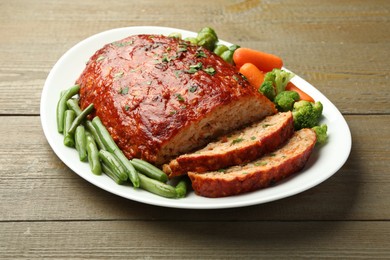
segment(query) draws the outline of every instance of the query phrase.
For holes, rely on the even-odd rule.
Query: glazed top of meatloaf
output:
[[[96,110],[96,115],[100,117],[115,141],[128,158],[138,157],[153,162],[157,161],[156,155],[163,145],[170,141],[183,127],[198,121],[215,108],[243,97],[254,96],[260,100],[264,97],[253,89],[245,79],[240,75],[235,67],[225,62],[221,58],[205,49],[179,39],[158,35],[135,35],[106,45],[95,53],[88,62],[85,69],[76,82],[81,86],[80,93],[80,102],[82,110],[92,102]]]

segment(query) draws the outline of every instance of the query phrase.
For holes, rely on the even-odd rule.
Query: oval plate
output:
[[[264,203],[280,199],[300,193],[321,183],[337,172],[347,160],[351,149],[351,136],[349,128],[341,113],[329,100],[310,84],[298,76],[293,77],[292,82],[304,91],[311,95],[315,100],[321,101],[324,106],[322,123],[328,124],[328,143],[321,147],[316,147],[305,168],[298,173],[274,186],[264,189],[241,195],[222,198],[206,198],[198,196],[191,191],[184,199],[167,199],[133,187],[124,185],[118,185],[105,175],[97,176],[91,173],[88,163],[80,162],[76,150],[63,145],[63,136],[57,132],[56,123],[56,107],[61,91],[72,86],[85,67],[85,64],[94,53],[106,44],[119,40],[131,35],[142,34],[160,34],[167,35],[173,32],[180,32],[183,37],[196,36],[196,33],[175,28],[140,26],[114,29],[97,34],[86,39],[77,44],[65,53],[52,68],[46,80],[41,97],[40,115],[44,133],[50,145],[59,158],[72,170],[87,181],[107,191],[122,197],[143,203],[165,207],[195,209],[211,209],[240,207]],[[219,40],[226,45],[232,44]]]

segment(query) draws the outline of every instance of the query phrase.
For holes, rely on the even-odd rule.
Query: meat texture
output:
[[[188,175],[192,182],[192,186],[195,192],[199,195],[207,197],[222,197],[240,194],[251,191],[270,186],[292,174],[298,172],[304,167],[312,152],[316,142],[316,135],[312,129],[303,129],[294,133],[292,137],[284,146],[277,150],[245,165],[235,166],[217,171],[202,173],[189,172]]]
[[[106,45],[95,53],[88,62],[84,71],[76,82],[80,87],[80,104],[83,109],[93,102],[97,114],[107,128],[113,138],[129,159],[136,157],[160,165],[179,155],[204,145],[217,136],[261,119],[276,112],[275,106],[255,89],[240,75],[235,67],[227,63],[212,52],[179,39],[156,35],[135,35]]]
[[[267,153],[272,152],[290,138],[294,131],[294,127],[292,113],[290,112],[280,113],[270,116],[243,129],[238,130],[222,137],[217,141],[209,143],[206,147],[189,154],[184,154],[171,161],[170,163],[163,166],[164,171],[168,174],[170,178],[184,174],[190,171],[195,172],[202,172],[227,168],[227,167],[252,161]]]

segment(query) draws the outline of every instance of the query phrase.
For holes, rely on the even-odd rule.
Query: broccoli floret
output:
[[[276,93],[277,94],[278,94],[285,90],[285,88],[287,84],[295,75],[294,73],[288,72],[284,70],[274,68],[272,71],[266,73],[264,78],[264,82],[269,81],[271,81],[273,83]]]
[[[294,91],[284,91],[280,93],[275,97],[274,102],[278,110],[283,112],[290,111],[294,108],[293,107],[294,103],[300,99],[300,97],[298,93]]]
[[[327,125],[325,124],[323,124],[319,126],[315,126],[312,128],[315,132],[317,137],[317,143],[320,144],[324,144],[327,140]]]
[[[202,46],[207,49],[211,51],[213,50],[215,46],[218,41],[218,37],[216,33],[213,28],[207,27],[203,27],[198,33],[196,39],[197,37],[197,44],[200,46]]]
[[[318,101],[314,103],[308,101],[302,100],[295,102],[293,108],[292,112],[294,120],[294,126],[296,130],[298,130],[304,128],[311,128],[318,125],[322,114],[323,107],[322,102]]]
[[[273,101],[276,95],[276,92],[272,82],[270,81],[264,81],[258,90],[261,93],[266,96],[269,100]]]

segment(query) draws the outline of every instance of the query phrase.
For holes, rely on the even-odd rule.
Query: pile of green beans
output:
[[[57,130],[64,135],[64,145],[76,148],[80,161],[89,163],[91,172],[96,175],[101,175],[103,172],[119,185],[124,184],[130,181],[134,188],[139,187],[154,194],[168,198],[182,198],[186,196],[187,190],[187,179],[179,180],[175,187],[167,183],[168,179],[167,175],[157,167],[141,159],[136,159],[128,160],[112,138],[98,116],[95,116],[92,121],[87,119],[87,116],[93,112],[94,107],[92,103],[82,111],[77,98],[73,98],[79,93],[80,87],[76,85],[60,93],[62,94],[57,105]]]

